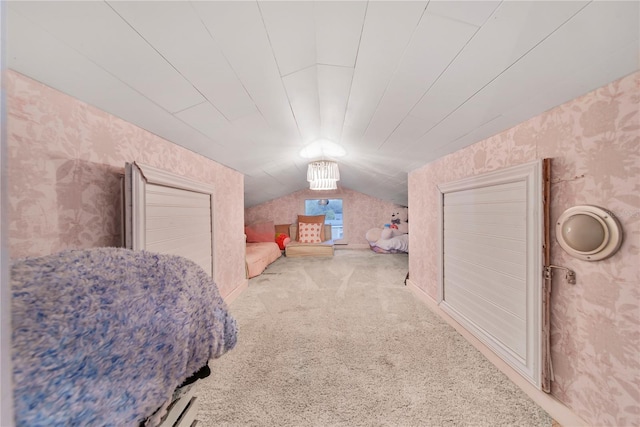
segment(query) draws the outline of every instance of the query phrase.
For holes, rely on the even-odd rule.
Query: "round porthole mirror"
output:
[[[599,207],[587,205],[570,207],[561,215],[556,224],[556,237],[561,247],[572,256],[589,261],[595,261],[604,259],[614,254],[620,247],[622,240],[622,231],[620,225],[613,215]]]

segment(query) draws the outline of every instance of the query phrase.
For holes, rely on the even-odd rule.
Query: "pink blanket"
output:
[[[260,243],[246,243],[246,260],[248,277],[251,278],[261,274],[266,268],[270,264],[280,257],[282,254],[281,250],[275,242],[264,242]]]

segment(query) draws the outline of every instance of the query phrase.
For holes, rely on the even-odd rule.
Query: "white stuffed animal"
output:
[[[374,245],[379,239],[387,240],[400,235],[408,234],[408,208],[404,207],[393,212],[390,223],[384,225],[383,229],[377,228],[370,229],[366,234],[367,241]]]

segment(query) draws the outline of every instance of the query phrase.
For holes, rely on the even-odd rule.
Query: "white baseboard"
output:
[[[370,246],[367,244],[350,244],[352,243],[345,245],[340,245],[338,244],[334,245],[335,250],[336,249],[370,249]]]
[[[243,283],[242,283],[231,291],[228,295],[224,296],[223,297],[224,301],[229,305],[246,289],[248,288],[248,279],[245,279]]]
[[[590,425],[569,408],[553,396],[539,390],[507,364],[491,350],[440,308],[436,301],[423,290],[416,285],[416,283],[408,279],[406,283],[409,288],[419,300],[425,303],[430,310],[441,317],[477,349],[493,364],[534,401],[541,407],[557,422],[564,427],[579,427]]]

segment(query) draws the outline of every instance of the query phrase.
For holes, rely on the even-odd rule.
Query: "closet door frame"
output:
[[[124,225],[125,247],[135,250],[141,250],[146,249],[146,184],[151,184],[200,193],[207,195],[210,201],[211,267],[207,272],[213,277],[215,272],[214,229],[214,188],[209,185],[148,165],[139,162],[125,163],[125,220]]]
[[[542,353],[547,348],[542,344],[546,338],[543,332],[544,308],[543,299],[544,243],[544,213],[543,202],[544,197],[543,160],[536,161],[458,180],[453,182],[441,184],[437,186],[439,206],[438,267],[439,265],[437,302],[442,309],[536,387],[542,389],[543,365]],[[526,195],[526,224],[525,228],[526,242],[526,291],[526,308],[526,357],[520,357],[493,336],[450,305],[446,301],[445,277],[446,273],[445,246],[445,206],[447,194],[515,182],[524,182]]]

